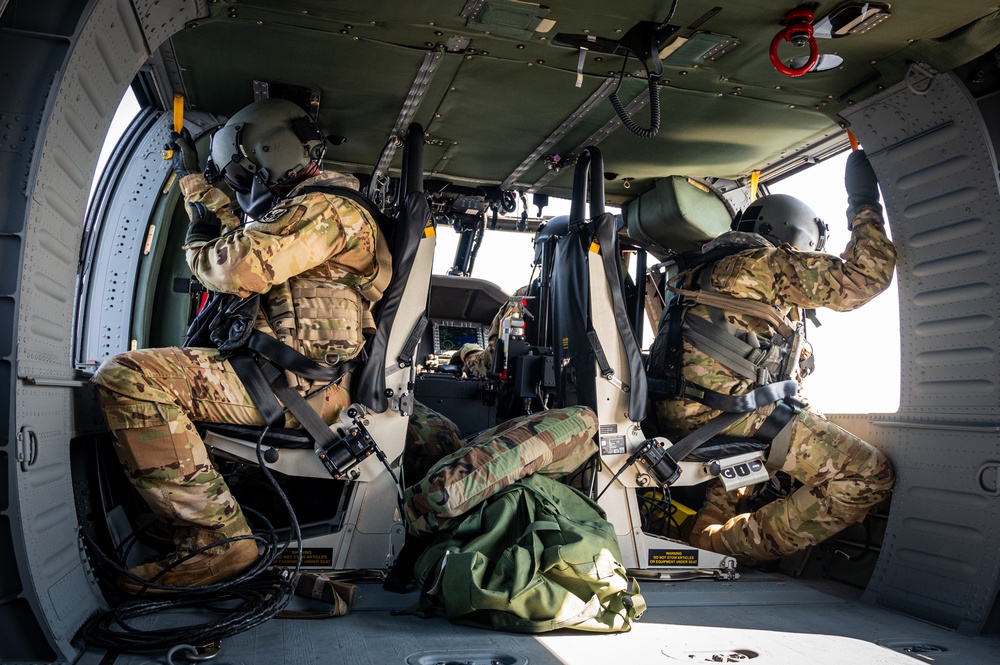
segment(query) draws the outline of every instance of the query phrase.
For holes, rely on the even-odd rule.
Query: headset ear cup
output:
[[[816,217],[815,220],[818,230],[818,239],[816,245],[815,251],[820,252],[824,251],[828,235],[829,226],[820,218]]]

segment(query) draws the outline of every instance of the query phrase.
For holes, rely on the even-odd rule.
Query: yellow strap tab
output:
[[[713,191],[703,183],[697,181],[692,178],[688,177],[687,182],[693,186],[701,190],[706,193],[710,193]]]
[[[750,202],[753,203],[758,197],[758,191],[760,174],[760,170],[755,170],[751,172],[750,193]]]
[[[599,243],[595,240],[596,241],[592,241],[592,243],[590,247],[590,252],[592,253],[599,254],[600,252],[600,247]]]
[[[180,93],[175,93],[173,100],[173,119],[174,131],[179,133],[183,130],[184,110],[184,95]]]
[[[173,128],[175,132],[180,133],[183,128],[184,106],[184,95],[180,93],[175,93],[173,99]],[[163,160],[171,160],[173,157],[173,150],[169,149],[163,149],[161,155]]]

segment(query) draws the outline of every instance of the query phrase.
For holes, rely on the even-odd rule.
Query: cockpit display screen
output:
[[[481,344],[478,328],[464,327],[445,325],[439,325],[437,328],[437,337],[440,352],[455,351],[459,349],[465,344],[469,343],[476,344]]]

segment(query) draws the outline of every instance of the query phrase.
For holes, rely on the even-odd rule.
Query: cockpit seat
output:
[[[680,546],[673,542],[645,532],[635,491],[665,483],[674,486],[690,486],[718,478],[729,487],[746,485],[768,477],[763,461],[769,444],[752,438],[712,435],[712,429],[704,429],[686,442],[645,436],[641,426],[647,412],[647,384],[643,358],[625,296],[622,254],[619,243],[620,218],[604,211],[603,165],[599,151],[592,147],[584,150],[577,162],[571,214],[564,225],[553,226],[545,247],[551,247],[551,291],[547,311],[551,332],[546,341],[554,349],[558,406],[586,404],[598,413],[600,464],[594,484],[600,503],[615,526],[627,567],[670,572],[674,567],[657,554]],[[658,209],[645,211],[662,218],[665,213],[696,217],[695,210],[716,210],[710,217],[728,228],[729,212],[724,202],[681,179],[670,181],[670,191],[656,193]],[[697,550],[695,566],[722,578],[731,578],[736,560],[704,550]],[[689,234],[688,243],[719,235],[713,230]],[[670,457],[692,446],[697,446],[675,463]],[[644,236],[642,240],[655,243],[666,238]],[[684,442],[685,446],[668,453],[673,446]],[[589,200],[590,215],[583,214]]]

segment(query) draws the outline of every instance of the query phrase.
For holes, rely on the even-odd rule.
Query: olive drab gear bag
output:
[[[524,633],[539,633],[564,628],[596,632],[626,632],[647,607],[635,580],[626,575],[613,525],[606,521],[603,510],[580,492],[560,482],[535,474],[505,487],[433,539],[414,565],[414,576],[422,591],[423,614],[433,614],[433,607],[442,605],[450,621]]]

